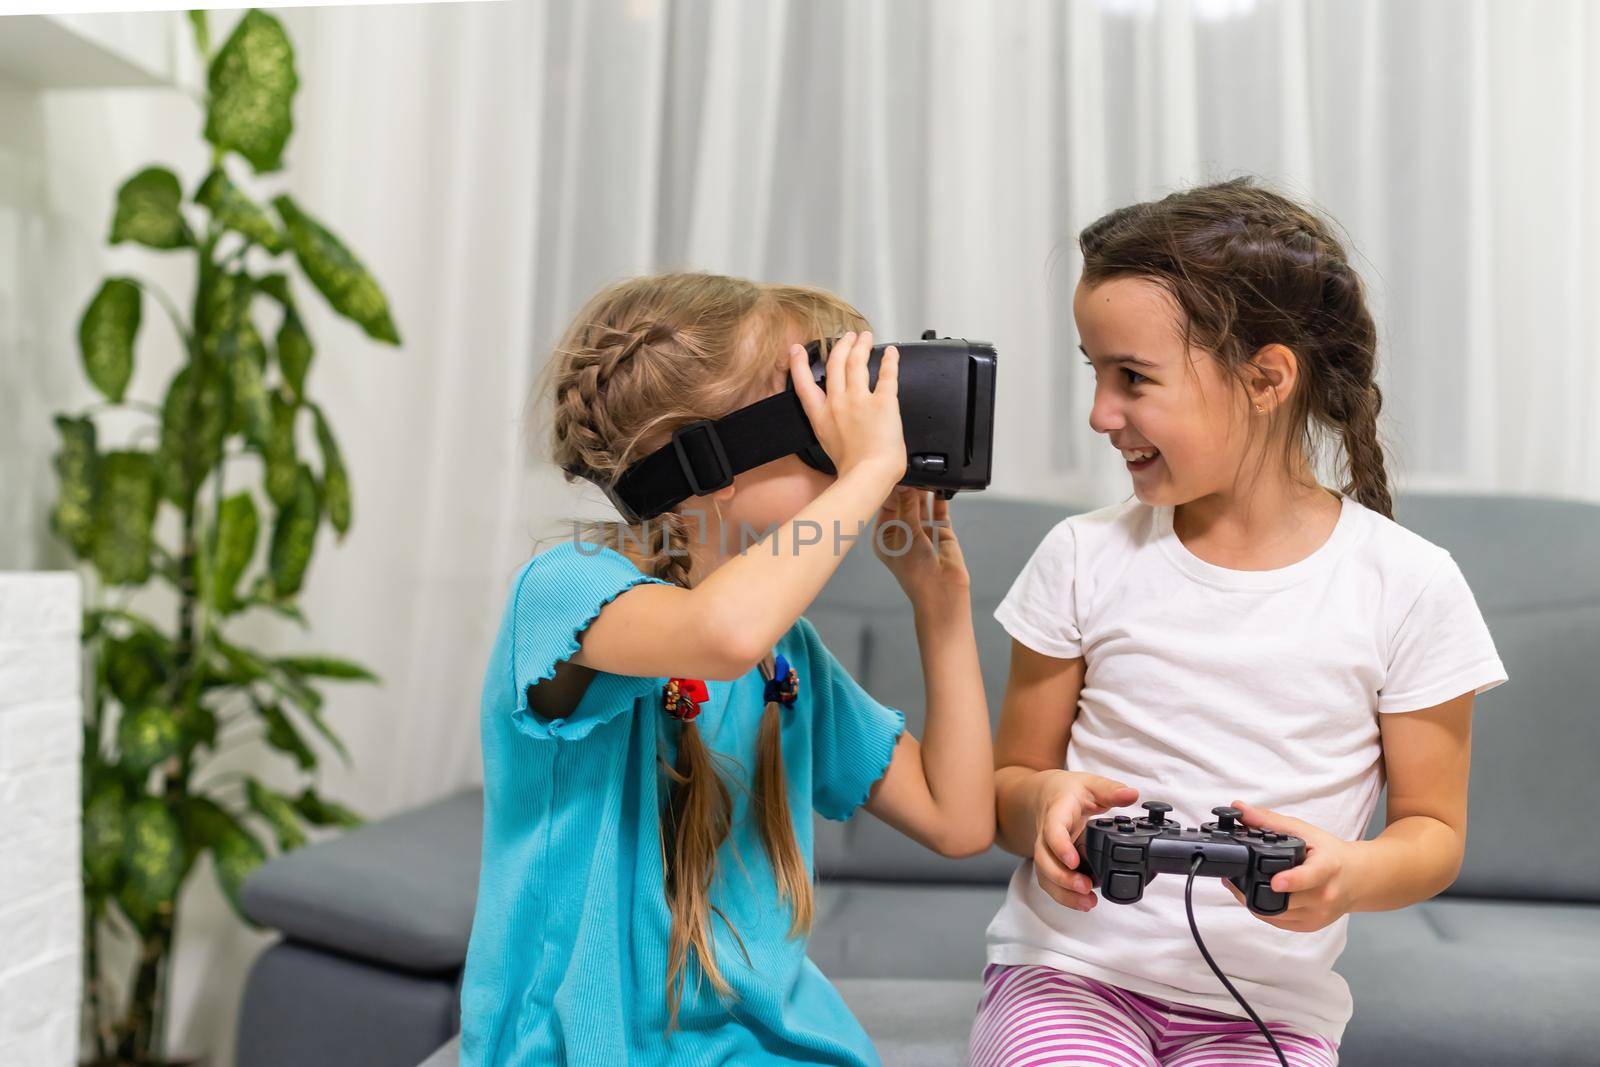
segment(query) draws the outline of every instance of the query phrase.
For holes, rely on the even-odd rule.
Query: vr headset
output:
[[[709,494],[732,483],[735,475],[794,453],[814,469],[829,474],[838,473],[814,433],[791,376],[786,390],[716,419],[690,423],[675,430],[670,442],[630,466],[614,483],[578,463],[564,469],[599,486],[628,522],[638,522],[664,513],[691,496]],[[990,483],[996,354],[990,343],[938,337],[929,329],[920,341],[894,344],[900,351],[898,395],[907,450],[907,470],[899,485],[937,491],[947,500],[959,490],[983,490]],[[825,342],[815,341],[806,346],[813,379],[820,387],[826,383]],[[875,388],[886,343],[873,346],[868,359],[869,385]]]

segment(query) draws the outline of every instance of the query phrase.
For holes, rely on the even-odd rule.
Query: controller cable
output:
[[[1286,1058],[1271,1032],[1218,966],[1204,944],[1197,926],[1193,909],[1192,894],[1195,879],[1204,857],[1197,851],[1191,862],[1185,890],[1185,904],[1189,927],[1201,954],[1211,970],[1259,1029],[1264,1036],[1283,1067],[1289,1067]]]

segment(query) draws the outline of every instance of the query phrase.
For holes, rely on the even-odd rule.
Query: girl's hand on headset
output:
[[[868,360],[872,347],[872,333],[847,333],[837,341],[827,359],[824,388],[815,382],[804,346],[796,345],[790,349],[790,368],[796,390],[818,440],[842,478],[857,470],[874,471],[891,487],[905,475],[907,457],[898,399],[898,349],[890,345],[881,359],[876,389],[868,389]]]

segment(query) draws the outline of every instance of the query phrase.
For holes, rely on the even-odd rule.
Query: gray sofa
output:
[[[1600,507],[1559,501],[1494,497],[1410,496],[1397,504],[1400,522],[1452,551],[1475,591],[1513,682],[1477,702],[1469,850],[1460,879],[1443,897],[1403,911],[1355,915],[1340,969],[1351,983],[1357,1008],[1341,1051],[1345,1065],[1600,1064],[1600,1025],[1591,1005],[1600,983],[1600,836],[1584,820],[1600,807],[1600,700],[1591,674],[1600,658]],[[453,1047],[438,1048],[458,1030],[458,983],[472,916],[480,849],[481,797],[472,790],[267,863],[249,880],[243,896],[250,915],[283,934],[252,968],[239,1020],[238,1067],[402,1067],[454,1065]],[[819,919],[810,955],[836,983],[890,1064],[960,1064],[979,988],[985,929],[1016,860],[998,851],[959,862],[940,860],[865,815],[844,825],[818,820]],[[900,593],[866,546],[859,546],[807,614],[843,663],[882,701],[904,708],[920,734],[921,679],[909,617]],[[974,579],[974,608],[990,705],[997,711],[1007,669],[1008,639],[990,613],[1042,536],[1068,510],[975,496],[956,501],[955,517]]]

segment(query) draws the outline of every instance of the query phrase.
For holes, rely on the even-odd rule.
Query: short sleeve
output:
[[[1075,659],[1083,654],[1074,587],[1076,568],[1076,540],[1069,520],[1064,520],[1051,529],[1031,556],[994,612],[994,617],[1013,638],[1039,653],[1061,659]]]
[[[873,786],[886,772],[906,721],[901,711],[884,706],[864,690],[828,650],[808,619],[797,620],[806,641],[810,677],[801,677],[801,689],[812,693],[813,806],[817,813],[834,820],[846,820],[867,800]]]
[[[627,557],[608,547],[567,541],[539,554],[517,575],[508,609],[511,614],[510,671],[516,702],[512,721],[522,733],[533,738],[577,740],[617,714],[653,681],[597,672],[576,709],[568,716],[548,720],[529,709],[527,689],[555,675],[558,664],[572,657],[580,648],[580,637],[605,606],[626,590],[645,583],[672,584],[642,573]]]
[[[1402,620],[1390,644],[1388,666],[1378,700],[1378,712],[1406,712],[1432,707],[1470,691],[1478,695],[1509,680],[1474,596],[1456,562],[1447,553]]]

